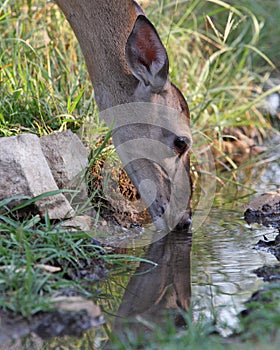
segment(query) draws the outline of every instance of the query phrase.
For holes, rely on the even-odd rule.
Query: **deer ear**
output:
[[[168,76],[169,64],[167,53],[154,27],[148,19],[144,15],[138,16],[133,29],[127,41],[125,51],[126,49],[126,58],[128,66],[132,73],[136,78],[147,86],[150,86],[152,91],[156,93],[160,92],[165,84]]]

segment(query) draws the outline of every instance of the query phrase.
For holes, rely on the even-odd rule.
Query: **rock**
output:
[[[77,184],[72,181],[78,177],[80,181],[84,173],[84,172],[88,165],[88,154],[86,149],[79,138],[69,130],[59,133],[55,133],[44,136],[40,139],[42,150],[46,158],[52,173],[57,185],[60,189],[67,188],[75,188]]]
[[[267,96],[265,100],[264,107],[267,112],[272,116],[276,116],[280,111],[280,96],[278,92],[276,92],[269,95]]]
[[[266,118],[268,118],[268,119],[274,128],[280,130],[280,92],[279,90],[280,80],[279,76],[271,76],[266,82],[263,87],[263,92],[267,93],[272,88],[274,92],[273,92],[266,96],[266,97],[262,102],[262,108]]]
[[[24,134],[16,136],[0,138],[0,200],[19,195],[25,195],[35,197],[47,192],[58,190],[58,188],[42,150],[40,140],[36,135],[28,134]],[[47,210],[50,219],[59,219],[72,217],[74,212],[68,201],[63,194],[58,194],[54,196],[47,197],[36,202],[40,214],[43,216]]]
[[[277,228],[280,228],[280,189],[275,192],[271,192],[265,193],[255,198],[249,203],[245,212],[244,217],[247,223],[251,224],[252,223],[257,223],[261,224],[265,226],[269,226]]]
[[[41,146],[50,168],[57,185],[61,189],[72,189],[76,191],[75,194],[65,194],[69,201],[71,200],[71,205],[79,206],[81,203],[83,206],[88,199],[87,187],[84,179],[85,171],[88,166],[88,153],[78,136],[73,133],[69,130],[63,132],[50,134],[42,137],[41,140]]]
[[[77,231],[82,231],[87,232],[92,230],[93,226],[93,217],[92,217],[85,215],[81,215],[79,216],[75,216],[74,218],[67,220],[60,224],[61,226],[70,230]]]
[[[262,277],[265,282],[269,282],[280,281],[280,265],[265,265],[261,267],[256,269],[253,271],[258,277]]]
[[[268,192],[260,195],[251,200],[247,207],[248,208],[252,210],[262,210],[262,208],[263,206],[268,204],[271,206],[273,206],[280,202],[280,189],[276,190],[278,191],[272,192]]]
[[[86,310],[87,312],[97,324],[95,323],[91,326],[98,326],[103,323],[104,323],[103,317],[102,317],[100,308],[98,305],[94,304],[92,300],[88,300],[82,297],[78,296],[58,296],[54,298],[51,298],[55,308],[64,310],[73,311],[77,311]]]
[[[272,254],[280,261],[280,234],[278,234],[275,238],[274,240],[267,240],[265,236],[264,235],[264,240],[259,240],[254,248],[259,251],[265,251]]]
[[[260,322],[260,325],[264,325],[264,324],[272,326],[274,325],[273,320],[277,319],[279,314],[280,294],[279,283],[272,283],[253,293],[249,300],[246,301],[245,304],[247,308],[240,313],[241,319],[245,318],[250,315],[251,315],[249,322],[245,324],[248,328],[252,325],[255,328],[256,322]],[[259,332],[260,328],[256,326],[255,330]],[[275,323],[275,329],[277,326]],[[252,320],[254,321],[252,324]]]

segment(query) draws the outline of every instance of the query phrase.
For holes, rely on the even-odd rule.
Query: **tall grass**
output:
[[[186,94],[192,114],[192,130],[205,132],[212,131],[212,138],[215,132],[221,134],[226,126],[256,125],[260,128],[270,127],[256,108],[257,103],[260,99],[259,93],[265,78],[257,68],[252,66],[252,57],[258,55],[266,65],[268,72],[275,68],[272,61],[258,49],[258,43],[261,30],[261,25],[255,15],[249,10],[245,8],[239,9],[231,6],[226,2],[216,0],[206,1],[197,1],[163,2],[161,9],[162,20],[159,26],[164,33],[164,39],[168,46],[171,63],[171,75],[173,79]]]
[[[280,31],[278,24],[278,19],[280,15],[280,5],[279,0],[269,0],[265,1],[258,0],[254,1],[248,0],[241,1],[235,0],[228,1],[234,6],[240,6],[244,7],[248,9],[257,16],[259,22],[261,27],[260,35],[260,39],[258,44],[258,48],[267,56],[272,60],[278,69],[280,68],[280,54],[278,48],[279,41]],[[256,64],[261,65],[264,63],[256,57]]]
[[[44,1],[24,1],[20,2],[11,0],[0,4],[0,28],[1,32],[0,47],[1,52],[0,59],[0,92],[1,98],[0,121],[0,133],[3,137],[23,132],[33,132],[41,135],[57,129],[61,130],[70,127],[75,129],[79,127],[82,119],[86,116],[92,116],[94,109],[93,96],[84,62],[76,40],[72,34],[62,14],[53,3]]]
[[[171,63],[171,76],[187,97],[192,113],[193,130],[204,131],[212,130],[221,134],[224,126],[249,124],[254,123],[260,127],[268,126],[255,107],[256,87],[263,84],[264,78],[256,67],[252,67],[252,58],[257,55],[270,71],[273,67],[272,61],[259,50],[259,39],[263,23],[243,5],[242,8],[232,7],[226,2],[215,0],[208,1],[190,0],[177,1],[163,0],[159,1],[151,0],[147,11],[159,30],[168,50]],[[81,52],[70,28],[62,14],[53,3],[44,1],[24,1],[6,0],[0,7],[1,50],[0,61],[1,87],[0,131],[2,135],[9,135],[29,130],[41,134],[68,127],[78,128],[85,116],[91,117],[94,113],[94,105],[92,91]]]

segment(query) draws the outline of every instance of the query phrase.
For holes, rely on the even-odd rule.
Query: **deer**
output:
[[[147,207],[157,230],[169,231],[176,230],[187,230],[191,223],[191,211],[190,206],[191,190],[189,153],[191,148],[190,115],[188,105],[181,91],[170,81],[169,72],[169,61],[167,52],[154,26],[146,16],[141,7],[134,0],[54,0],[64,14],[76,36],[82,51],[93,87],[95,100],[100,114],[120,106],[120,116],[123,112],[122,106],[130,106],[129,113],[133,113],[133,105],[139,107],[143,111],[129,121],[129,116],[125,123],[120,122],[121,117],[116,117],[112,133],[113,144],[120,149],[118,153],[126,171]],[[135,148],[131,147],[132,140],[141,139]],[[160,153],[150,157],[145,156],[151,151]],[[149,142],[152,146],[148,150],[144,148]],[[144,149],[136,157],[135,152]],[[124,143],[129,146],[123,148]]]

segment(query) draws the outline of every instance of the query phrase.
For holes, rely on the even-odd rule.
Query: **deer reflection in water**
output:
[[[190,260],[191,244],[192,240],[191,233],[187,232],[170,232],[169,234],[149,246],[145,259],[155,262],[157,266],[151,269],[151,265],[147,262],[141,262],[135,273],[131,278],[127,286],[120,306],[117,312],[113,329],[117,336],[125,336],[127,331],[136,335],[145,332],[146,327],[143,325],[151,323],[162,324],[165,318],[164,316],[167,312],[172,314],[176,326],[180,327],[185,325],[185,320],[182,314],[182,311],[188,310],[191,296]]]

